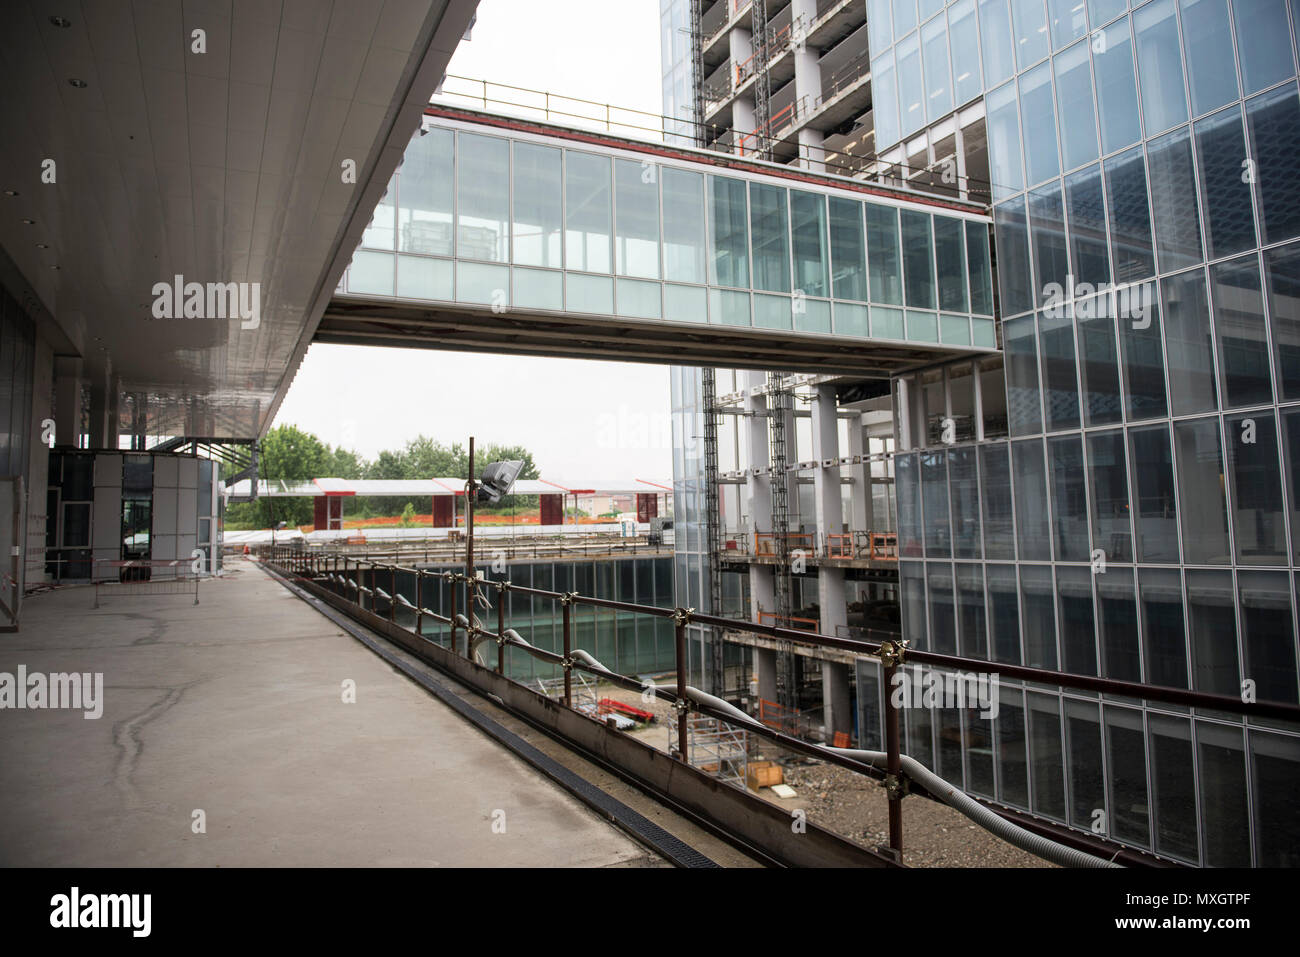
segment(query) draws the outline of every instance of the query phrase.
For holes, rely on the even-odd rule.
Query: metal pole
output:
[[[424,578],[424,571],[418,568],[417,573],[415,594],[417,611],[416,610],[417,626],[416,631],[419,636],[423,637],[423,610],[422,585]]]
[[[474,549],[473,526],[474,521],[475,473],[475,439],[470,435],[469,440],[468,467],[468,475],[465,488],[467,528],[466,547],[466,565],[467,587],[466,618],[473,625],[476,589],[474,562]],[[466,656],[469,656],[472,643],[472,630],[467,636]]]
[[[566,708],[570,708],[572,688],[571,679],[571,601],[570,596],[566,594],[561,598],[562,608],[563,661],[564,677],[564,692],[563,703]]]
[[[453,655],[456,651],[457,635],[457,627],[456,623],[457,613],[457,594],[455,578],[454,574],[450,574],[448,578],[450,597],[450,649]]]
[[[897,857],[897,863],[902,863],[903,846],[902,793],[903,781],[901,773],[899,715],[891,692],[900,659],[900,649],[891,642],[882,642],[881,655],[885,692],[885,711],[887,766],[887,776],[885,782],[888,798],[889,845]]]
[[[389,616],[390,622],[395,622],[395,615],[397,604],[396,565],[390,566],[390,587]]]
[[[676,705],[678,725],[678,758],[688,764],[688,737],[686,695],[687,680],[686,627],[687,612],[679,607],[675,616],[675,646],[677,689],[677,700]]]
[[[497,613],[498,634],[499,638],[503,638],[505,629],[505,606],[506,588],[503,581],[498,593],[498,606]],[[498,641],[498,650],[497,673],[504,674],[505,656],[505,641]]]

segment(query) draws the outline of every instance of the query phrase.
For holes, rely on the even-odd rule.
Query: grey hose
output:
[[[1115,868],[1121,866],[1111,861],[1077,850],[1028,831],[1009,821],[973,799],[960,789],[941,778],[918,761],[906,755],[900,755],[900,767],[906,777],[923,787],[927,792],[966,816],[978,825],[1011,844],[1048,861],[1067,867],[1094,868]],[[723,700],[689,686],[686,690],[687,696],[726,714],[738,723],[754,727],[762,727],[761,723]],[[884,752],[813,745],[820,749],[850,757],[874,767],[887,767],[888,755]],[[676,695],[676,685],[665,684],[657,686]]]
[[[987,831],[1015,846],[1050,862],[1064,867],[1085,868],[1119,868],[1117,863],[1069,847],[1045,837],[1032,833],[1000,816],[907,755],[900,755],[900,767],[905,777],[917,783],[930,794],[964,815]],[[737,724],[758,728],[764,727],[759,721],[725,701],[688,685],[685,696],[726,715]],[[818,749],[852,758],[873,767],[884,768],[888,763],[888,756],[885,752],[832,747],[814,744]],[[570,653],[591,667],[608,674],[615,674],[582,649],[575,649]],[[527,651],[534,648],[514,630],[509,628],[505,633]],[[653,686],[677,696],[677,686],[674,682]],[[478,634],[471,643],[471,649],[491,636]]]

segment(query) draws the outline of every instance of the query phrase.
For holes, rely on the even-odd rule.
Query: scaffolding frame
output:
[[[688,763],[712,775],[721,781],[737,785],[742,788],[746,787],[750,743],[748,732],[715,718],[693,713],[688,715],[686,723],[687,733]],[[673,711],[668,720],[669,750],[675,753],[678,743],[678,715]]]

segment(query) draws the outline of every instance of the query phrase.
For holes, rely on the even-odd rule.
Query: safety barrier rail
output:
[[[146,595],[193,594],[193,604],[199,605],[199,584],[203,574],[194,568],[196,560],[188,558],[175,560],[93,560],[91,576],[94,590],[94,608],[98,609],[102,598]]]
[[[269,557],[270,564],[287,576],[305,580],[395,624],[399,606],[416,618],[414,634],[428,641],[423,624],[429,619],[446,627],[450,652],[490,667],[476,652],[479,643],[496,643],[495,673],[504,677],[506,648],[515,648],[563,670],[562,706],[573,708],[573,673],[578,670],[620,687],[668,700],[680,717],[693,712],[741,727],[790,751],[845,768],[879,781],[887,791],[889,819],[889,853],[897,864],[903,861],[902,798],[910,792],[947,803],[990,831],[1049,860],[1073,866],[1110,866],[1115,862],[1146,865],[1171,863],[1138,849],[964,794],[900,751],[900,708],[891,693],[883,696],[885,751],[879,752],[840,748],[813,743],[774,727],[688,685],[687,625],[746,632],[806,647],[835,649],[880,661],[884,687],[891,687],[904,662],[1105,694],[1300,724],[1300,706],[1089,676],[909,648],[907,642],[888,637],[877,641],[833,636],[760,622],[749,622],[700,613],[688,608],[666,608],[522,586],[452,571],[432,572],[340,556],[325,556],[278,548]],[[577,604],[672,621],[674,630],[675,684],[656,684],[608,669],[585,650],[573,647],[572,609]],[[562,652],[558,653],[534,646],[506,624],[504,597],[511,592],[560,603]],[[432,583],[448,588],[450,615],[442,615],[424,606],[425,589]],[[487,603],[490,590],[496,590],[496,631],[486,628],[472,609]],[[675,756],[684,761],[689,756],[688,721],[678,720]],[[415,575],[415,602],[398,593],[398,573]]]

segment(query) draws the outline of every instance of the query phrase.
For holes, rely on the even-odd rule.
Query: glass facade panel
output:
[[[992,659],[1003,663],[1020,664],[1022,660],[1018,594],[1015,565],[985,565],[987,585],[987,603],[990,635],[992,646]]]
[[[1300,399],[1300,243],[1264,252],[1264,270],[1267,287],[1278,396],[1279,402]]]
[[[1295,641],[1295,624],[1292,606],[1293,594],[1290,572],[1278,571],[1240,571],[1238,577],[1244,659],[1243,672],[1245,679],[1253,682],[1257,700],[1290,704],[1298,704]]]
[[[1104,165],[1107,192],[1109,196],[1108,213],[1114,281],[1119,285],[1149,276],[1155,272],[1155,265],[1145,166],[1142,150],[1138,148],[1109,159]]]
[[[895,51],[897,66],[901,132],[905,136],[910,136],[925,126],[924,93],[919,35],[913,34],[897,44]]]
[[[900,211],[906,304],[910,307],[932,309],[936,308],[932,236],[931,231],[931,217],[927,214],[904,209]]]
[[[1290,552],[1287,545],[1286,522],[1282,497],[1281,472],[1274,417],[1270,411],[1225,417],[1227,455],[1232,505],[1232,527],[1237,563],[1244,565],[1286,565]]]
[[[753,242],[752,256],[755,290],[790,293],[790,253],[787,191],[782,188],[750,183],[750,217]]]
[[[953,551],[954,558],[981,558],[980,500],[978,483],[976,450],[972,447],[953,448],[948,454]]]
[[[1109,832],[1112,837],[1140,846],[1150,846],[1150,813],[1147,784],[1146,749],[1142,713],[1136,710],[1108,707],[1104,709],[1107,746],[1107,772],[1111,813],[1108,818]]]
[[[1025,208],[1025,198],[1021,196],[996,206],[994,211],[995,229],[995,244],[998,255],[997,273],[1001,298],[1001,313],[1004,318],[1028,311],[1033,308],[1035,299],[1032,275],[1030,267],[1027,218]]]
[[[1066,810],[1060,703],[1058,698],[1028,693],[1032,778],[1032,811],[1059,820],[1065,820]]]
[[[1021,561],[1046,561],[1051,559],[1051,532],[1047,505],[1046,474],[1041,441],[1035,439],[1012,443],[1012,458],[1016,525],[1019,557]]]
[[[986,98],[987,127],[992,194],[994,201],[1002,200],[1024,188],[1024,179],[1020,143],[1020,126],[1015,84],[1008,84],[989,93]]]
[[[1073,289],[1067,251],[1067,244],[1060,184],[1056,182],[1027,194],[1034,262],[1036,270],[1038,305],[1045,305],[1051,294],[1048,288],[1060,288],[1067,299],[1072,298]]]
[[[1211,418],[1174,423],[1175,460],[1178,476],[1179,510],[1183,535],[1184,561],[1188,564],[1228,564],[1230,555],[1228,536],[1223,467],[1218,420]]]
[[[1099,574],[1095,577],[1098,605],[1098,626],[1102,677],[1139,683],[1142,679],[1133,568],[1108,567],[1105,574]]]
[[[893,305],[902,305],[903,299],[898,209],[871,203],[866,203],[865,208],[867,236],[870,301]]]
[[[710,281],[718,285],[749,288],[749,239],[745,181],[709,175],[710,208],[709,213],[710,235]]]
[[[1250,140],[1250,152],[1254,164],[1253,177],[1260,218],[1260,230],[1265,244],[1277,243],[1300,235],[1300,183],[1294,175],[1296,132],[1300,127],[1300,99],[1294,86],[1289,84],[1246,102],[1246,119]]]
[[[1051,469],[1051,495],[1052,518],[1056,557],[1057,561],[1072,561],[1085,562],[1090,560],[1089,527],[1085,477],[1081,441],[1077,435],[1047,439],[1048,453]]]
[[[969,312],[966,284],[966,258],[964,244],[964,226],[963,221],[936,215],[933,220],[935,253],[936,260],[939,308],[946,311]]]
[[[1133,560],[1132,539],[1124,436],[1120,430],[1087,434],[1088,480],[1094,546],[1104,551],[1106,562],[1129,562]]]
[[[983,491],[981,498],[985,556],[990,559],[1015,559],[1015,548],[1008,446],[1004,443],[979,445],[979,459],[980,475]]]
[[[1103,198],[1101,168],[1095,165],[1065,177],[1066,204],[1069,216],[1069,243],[1075,281],[1079,294],[1086,294],[1090,288],[1110,282],[1109,253],[1107,243],[1105,206]]]
[[[1076,827],[1090,828],[1097,819],[1097,811],[1103,812],[1108,823],[1112,815],[1106,801],[1106,780],[1103,773],[1102,754],[1102,739],[1097,706],[1069,700],[1065,701],[1066,735],[1068,746],[1068,778],[1070,785],[1071,821]]]
[[[1175,416],[1217,410],[1218,402],[1215,379],[1209,303],[1203,270],[1198,269],[1161,280],[1161,287],[1166,323],[1165,334],[1171,410]]]
[[[1012,76],[1015,68],[1014,50],[1011,37],[1011,22],[1008,0],[979,0],[978,13],[983,64],[984,87],[990,89]]]
[[[826,297],[831,294],[828,285],[826,200],[824,196],[793,190],[790,194],[794,273],[794,288],[802,291],[805,296]]]
[[[967,222],[965,226],[966,230],[966,243],[967,265],[970,289],[971,311],[977,315],[993,315],[993,299],[991,265],[989,246],[989,231],[987,226],[981,223]]]
[[[1081,42],[1054,57],[1054,67],[1058,102],[1062,116],[1071,118],[1061,126],[1062,167],[1067,171],[1097,159],[1098,144],[1093,103],[1093,88],[1090,68],[1089,43]]]
[[[616,240],[617,270],[620,276],[656,279],[660,276],[659,186],[655,167],[645,167],[637,161],[616,159],[614,163],[615,177]]]
[[[1047,56],[1049,49],[1049,41],[1043,0],[1011,0],[1013,31],[1019,69],[1023,70]]]
[[[1246,766],[1241,730],[1202,722],[1196,725],[1197,752],[1201,805],[1202,865],[1209,867],[1249,867],[1251,862]]]
[[[959,106],[973,99],[984,89],[980,72],[980,51],[977,27],[975,0],[960,0],[948,9],[952,77],[955,94],[955,104]]]
[[[1047,432],[1078,428],[1080,422],[1078,381],[1075,351],[1074,324],[1070,316],[1072,309],[1057,307],[1039,315],[1039,325],[1042,383]]]
[[[947,456],[945,452],[921,452],[920,463],[923,502],[925,553],[927,558],[949,558],[952,554],[952,538],[949,511],[947,468]]]
[[[668,168],[661,168],[663,209],[664,277],[669,280],[690,283],[702,283],[706,281],[705,263],[706,255],[705,222],[701,212],[704,208],[704,178],[702,174]]]
[[[1293,49],[1289,34],[1285,9],[1278,0],[1233,0],[1232,4],[1237,41],[1237,48],[1243,88],[1246,95],[1255,93],[1296,74]]]
[[[1070,566],[1056,566],[1057,601],[1062,668],[1070,673],[1097,676],[1097,647],[1092,586],[1093,574],[1089,568]]]
[[[612,195],[610,161],[607,157],[567,151],[565,160],[566,250],[566,265],[568,269],[607,273],[611,271],[611,209]]]
[[[1016,436],[1041,432],[1042,424],[1035,323],[1033,316],[1025,316],[1017,319],[1004,321],[1003,327],[1006,385],[1008,408],[1008,421],[1011,435]]]
[[[1254,254],[1237,260],[1212,266],[1209,272],[1211,298],[1217,337],[1224,408],[1272,402],[1271,365],[1258,262]]]
[[[1129,434],[1135,514],[1136,555],[1140,562],[1178,563],[1179,557],[1176,501],[1168,426],[1158,426],[1130,430]]]
[[[1085,423],[1090,426],[1107,424],[1122,421],[1123,407],[1120,389],[1114,317],[1094,299],[1083,301],[1075,311],[1079,346],[1079,367],[1084,417]]]
[[[557,268],[562,268],[562,226],[563,212],[561,208],[562,150],[517,141],[514,145],[512,233],[513,249],[512,261],[518,265]],[[402,180],[403,195],[406,187],[406,169],[404,164]]]
[[[1142,114],[1146,136],[1152,136],[1186,121],[1187,110],[1179,36],[1174,0],[1156,0],[1140,7],[1133,13],[1133,23],[1137,46],[1136,57],[1139,65]]]
[[[1187,71],[1193,114],[1200,116],[1238,98],[1238,82],[1229,17],[1229,6],[1224,0],[1180,0],[1182,27],[1185,55],[1192,68]]]
[[[1093,54],[1093,68],[1096,84],[1103,153],[1108,154],[1136,142],[1140,137],[1138,102],[1132,55],[1130,28],[1127,17],[1100,31],[1100,43],[1096,37],[1091,43]]]
[[[1188,688],[1187,647],[1181,576],[1177,569],[1140,568],[1139,575],[1146,681],[1151,684],[1182,689]]]
[[[1021,565],[1019,569],[1021,578],[1022,636],[1026,666],[1056,670],[1058,663],[1056,644],[1054,589],[1051,566]]]
[[[1021,75],[1018,80],[1021,109],[1027,185],[1035,185],[1060,174],[1060,162],[1056,137],[1057,129],[1050,64],[1045,63]],[[1040,6],[1039,0],[1029,0],[1034,6]]]
[[[1196,188],[1192,162],[1190,133],[1184,128],[1148,143],[1151,199],[1157,249],[1161,272],[1177,270],[1202,261],[1202,251]]]
[[[453,254],[453,235],[452,230],[453,198],[454,133],[448,130],[431,129],[423,136],[416,135],[409,143],[400,172],[400,206],[398,210],[398,250],[404,252],[449,256]]]
[[[829,201],[831,267],[834,298],[865,302],[867,298],[866,249],[861,203],[832,196]]]
[[[1160,317],[1158,304],[1152,302],[1146,308],[1147,316],[1125,315],[1123,309],[1118,319],[1127,403],[1127,414],[1130,421],[1166,415],[1167,410]],[[1154,283],[1145,283],[1139,288],[1142,292],[1154,294]]]
[[[508,208],[509,184],[510,146],[509,140],[459,132],[458,158],[459,168],[457,199],[457,256],[461,259],[475,259],[502,262],[508,261],[510,212]]]
[[[932,122],[951,112],[953,106],[949,59],[947,26],[944,18],[937,18],[924,25],[921,33],[924,69],[927,119]]]
[[[1212,259],[1234,254],[1256,245],[1254,216],[1240,109],[1235,106],[1198,122],[1195,126],[1197,157],[1200,168],[1201,205],[1205,215],[1207,257]]]
[[[1087,23],[1082,0],[1048,0],[1048,16],[1051,29],[1052,44],[1055,49],[1060,49],[1087,33]]]

